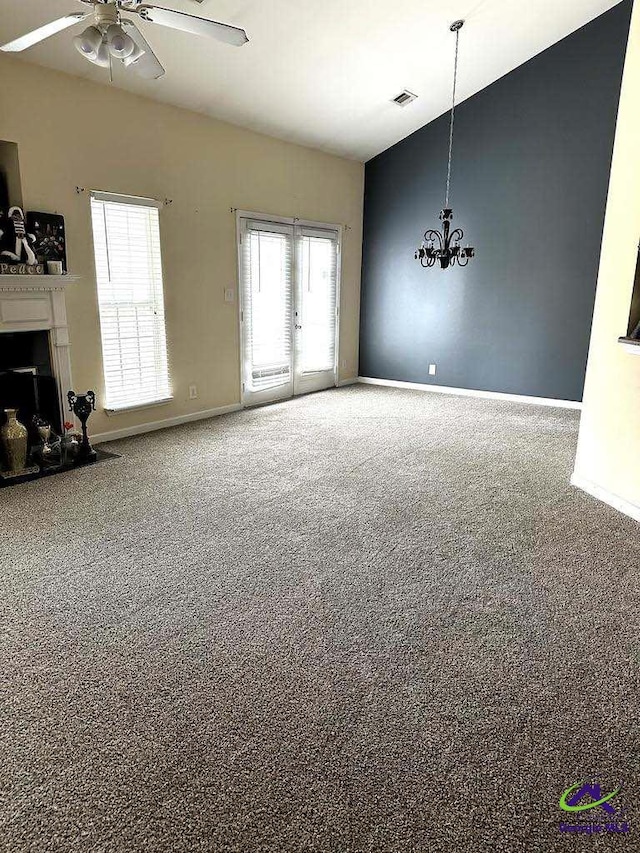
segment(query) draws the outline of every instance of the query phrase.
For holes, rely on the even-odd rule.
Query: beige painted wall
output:
[[[66,219],[69,268],[83,280],[67,289],[72,347],[72,367],[76,389],[94,388],[103,399],[100,337],[88,194],[77,195],[75,187],[174,200],[161,214],[161,224],[167,329],[174,400],[166,405],[109,417],[99,410],[91,420],[94,435],[239,402],[239,344],[237,304],[224,303],[224,289],[237,283],[235,219],[230,207],[346,225],[343,247],[340,338],[341,380],[357,376],[364,165],[267,137],[196,114],[0,55],[0,139],[18,143],[25,209],[62,212]],[[198,400],[188,401],[188,384],[198,385]]]
[[[640,355],[629,354],[617,341],[627,330],[640,233],[640,5],[636,2],[632,22],[630,40],[624,74],[605,224],[603,243],[574,482],[591,490],[604,490],[610,498],[618,498],[640,510]]]

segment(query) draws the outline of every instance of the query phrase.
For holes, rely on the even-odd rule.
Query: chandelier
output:
[[[453,265],[466,266],[471,258],[475,257],[475,249],[468,245],[462,248],[461,243],[464,237],[464,232],[459,228],[452,229],[453,211],[449,204],[453,143],[460,32],[464,24],[462,19],[453,23],[449,30],[456,34],[456,42],[453,87],[453,94],[450,125],[448,162],[446,186],[445,203],[439,217],[442,223],[442,231],[431,229],[426,231],[421,245],[415,254],[415,258],[420,260],[421,264],[424,268],[430,268],[439,262],[443,270]]]

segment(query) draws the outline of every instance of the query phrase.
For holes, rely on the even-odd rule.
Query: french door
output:
[[[339,232],[330,228],[291,224],[241,217],[239,221],[240,257],[240,306],[242,349],[242,402],[247,406],[270,402],[335,386],[336,375]]]

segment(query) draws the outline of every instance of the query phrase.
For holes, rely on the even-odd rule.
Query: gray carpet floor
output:
[[[361,386],[354,386],[111,444],[122,459],[0,492],[2,577],[0,609],[0,851],[15,853],[398,853],[516,851],[640,850],[639,797],[640,538],[638,525],[569,486],[578,426],[577,412]],[[592,776],[607,785],[624,782],[615,807],[632,825],[628,835],[562,836],[558,797],[571,784]],[[611,819],[599,808],[582,816],[588,822]]]

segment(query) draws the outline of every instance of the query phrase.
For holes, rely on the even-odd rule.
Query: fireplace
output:
[[[76,420],[65,411],[67,394],[72,388],[69,342],[65,296],[65,288],[78,277],[47,275],[37,276],[0,275],[0,408],[18,408],[20,421],[30,428],[33,416],[37,415],[50,422],[54,430],[59,433],[64,420]]]
[[[50,350],[50,333],[44,330],[0,333],[0,409],[17,408],[19,418],[33,433],[32,426],[35,416],[50,423],[54,431],[60,435],[62,424],[62,417],[56,378],[53,374],[52,362]],[[32,439],[37,439],[36,435],[32,434]]]

